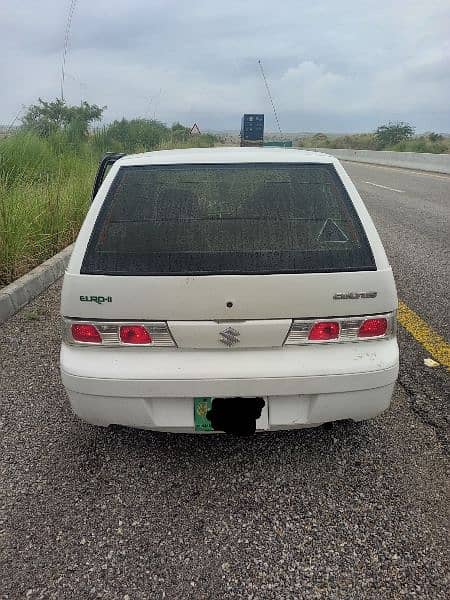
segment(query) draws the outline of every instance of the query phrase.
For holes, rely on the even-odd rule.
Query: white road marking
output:
[[[358,161],[354,161],[342,159],[341,162],[345,162],[363,166],[371,167],[390,170],[399,171],[403,171],[403,174],[415,174],[423,176],[432,177],[442,179],[449,181],[450,175],[438,174],[431,172],[418,171],[406,168],[407,167],[392,167],[383,165],[379,165],[371,163],[367,163]]]
[[[367,181],[364,181],[364,183],[375,186],[381,188],[396,192],[400,193],[404,193],[404,191],[389,187],[379,184]]]

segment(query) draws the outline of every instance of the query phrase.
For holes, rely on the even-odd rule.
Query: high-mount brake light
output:
[[[89,343],[96,344],[101,344],[102,340],[101,336],[98,330],[94,325],[90,324],[72,324],[71,328],[71,332],[73,339],[77,342]]]
[[[141,325],[127,325],[125,326],[121,326],[119,334],[121,342],[128,344],[152,344],[152,338],[147,330]]]
[[[326,321],[322,322],[318,322],[314,324],[309,333],[308,339],[314,341],[324,341],[336,339],[339,337],[340,327],[339,323],[334,321]]]
[[[367,318],[362,324],[359,329],[358,333],[358,337],[361,338],[377,337],[385,335],[387,331],[388,327],[388,322],[386,318]]]

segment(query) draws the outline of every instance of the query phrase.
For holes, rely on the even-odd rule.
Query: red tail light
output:
[[[90,324],[72,324],[71,329],[72,336],[75,341],[80,342],[86,342],[96,344],[101,344],[102,340],[99,332],[95,326]]]
[[[143,326],[139,325],[129,325],[125,326],[120,326],[120,339],[123,343],[130,344],[152,344],[152,339],[150,335],[147,330]]]
[[[333,322],[319,322],[314,324],[309,333],[308,340],[323,341],[337,339],[339,336],[340,327],[338,322]]]
[[[358,337],[362,338],[382,336],[385,335],[388,327],[388,322],[386,318],[369,318],[363,322],[359,329],[358,333]]]

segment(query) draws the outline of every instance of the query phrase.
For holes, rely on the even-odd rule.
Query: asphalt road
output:
[[[401,169],[345,162],[344,166],[356,185],[377,227],[394,271],[399,297],[426,320],[435,330],[449,341],[450,335],[450,176],[410,171]]]
[[[447,509],[448,505],[448,424],[444,392],[448,378],[443,368],[429,369],[423,365],[424,349],[402,329],[398,332],[402,355],[401,373],[391,410],[374,420],[360,425],[341,423],[329,428],[262,434],[246,439],[223,436],[186,436],[121,429],[97,429],[84,424],[72,416],[58,378],[59,331],[59,283],[0,328],[0,598],[126,599],[163,598],[240,598],[439,599],[448,597]],[[366,166],[346,164],[374,218],[396,273],[400,297],[442,335],[447,335],[448,274],[445,259],[450,179]],[[404,193],[379,188],[364,181],[400,190]]]

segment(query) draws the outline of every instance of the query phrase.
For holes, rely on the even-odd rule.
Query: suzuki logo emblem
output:
[[[225,345],[229,347],[240,342],[239,338],[240,332],[232,327],[229,327],[219,333],[220,337],[219,336],[219,341]]]

